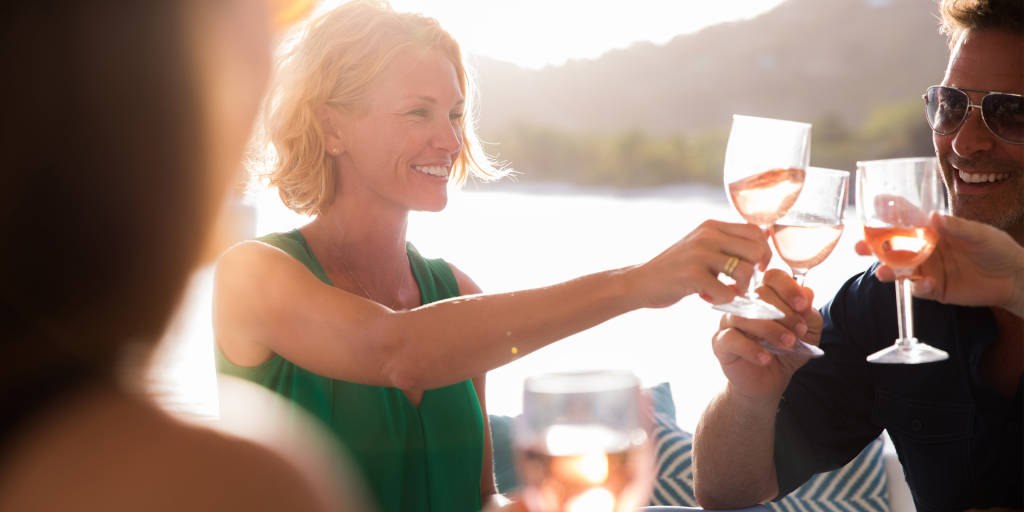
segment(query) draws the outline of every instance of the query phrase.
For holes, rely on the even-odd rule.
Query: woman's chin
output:
[[[439,194],[431,195],[431,197],[423,198],[412,209],[417,211],[434,212],[441,212],[447,205],[448,199],[447,190]]]

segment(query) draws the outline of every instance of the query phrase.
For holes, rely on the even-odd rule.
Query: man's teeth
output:
[[[417,171],[434,176],[443,177],[447,177],[448,173],[448,166],[413,166]]]
[[[969,183],[988,183],[1005,180],[1009,178],[1009,173],[967,173],[963,171],[959,171],[959,176],[962,181]]]

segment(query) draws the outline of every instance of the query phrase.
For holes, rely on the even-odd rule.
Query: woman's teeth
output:
[[[447,177],[448,173],[448,166],[413,166],[414,169],[418,171],[432,176],[443,177]]]
[[[959,171],[958,174],[961,180],[967,183],[988,183],[1005,180],[1009,178],[1009,173],[967,173],[963,171]]]

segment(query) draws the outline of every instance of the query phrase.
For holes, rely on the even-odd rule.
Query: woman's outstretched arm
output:
[[[716,279],[733,255],[741,260],[732,275],[740,289],[746,287],[755,266],[771,254],[763,233],[756,226],[707,221],[646,264],[592,274],[547,287],[500,294],[463,296],[432,303],[407,311],[397,311],[319,281],[301,263],[276,248],[257,242],[247,242],[230,249],[221,259],[216,272],[214,298],[214,330],[219,345],[255,355],[255,361],[234,361],[244,365],[258,364],[273,352],[319,375],[354,382],[412,390],[431,389],[477,376],[555,341],[637,308],[668,306],[695,292],[716,304],[727,302],[735,296],[735,289]]]

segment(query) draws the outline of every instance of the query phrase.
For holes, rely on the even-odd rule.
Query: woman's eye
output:
[[[454,112],[449,115],[451,120],[455,121],[460,122],[462,121],[464,117],[464,113],[460,112]]]
[[[407,112],[408,116],[409,115],[420,117],[426,117],[429,115],[426,109],[418,109]]]

